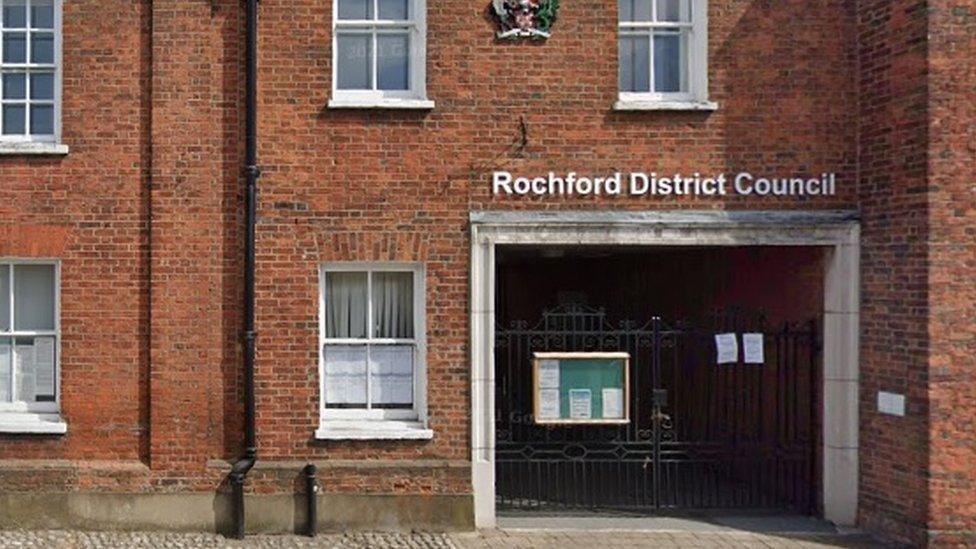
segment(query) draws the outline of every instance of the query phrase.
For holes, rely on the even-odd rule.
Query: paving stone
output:
[[[661,548],[829,548],[834,547],[858,549],[893,547],[863,535],[798,535],[716,532],[677,533],[663,532],[498,531],[465,534],[389,533],[355,533],[322,535],[314,538],[299,536],[250,536],[244,540],[232,540],[215,534],[197,534],[58,531],[0,531],[0,549],[187,549],[210,548],[270,549],[306,548],[319,549],[591,549],[596,547]]]

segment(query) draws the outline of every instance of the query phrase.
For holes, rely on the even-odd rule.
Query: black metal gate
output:
[[[813,514],[816,505],[815,442],[817,418],[817,336],[815,322],[768,331],[761,320],[736,313],[718,313],[703,327],[680,322],[670,326],[656,316],[642,325],[628,320],[611,327],[602,310],[569,304],[546,312],[535,326],[521,321],[496,330],[496,490],[499,509],[593,508],[646,510],[727,508],[778,509]],[[533,352],[618,351],[631,353],[631,423],[626,426],[537,426],[533,421],[531,364]],[[723,332],[762,332],[765,336],[765,364],[716,364],[714,334]]]

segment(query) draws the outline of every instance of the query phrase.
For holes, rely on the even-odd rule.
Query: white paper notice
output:
[[[736,363],[738,359],[738,343],[736,334],[732,333],[727,333],[723,334],[716,334],[715,336],[717,363],[722,364]]]
[[[32,374],[21,374],[18,379],[19,384],[18,399],[19,401],[28,402],[36,402],[36,393],[35,376]]]
[[[743,341],[744,362],[747,364],[764,364],[764,337],[762,333],[745,333],[742,335]]]
[[[605,419],[623,419],[624,415],[623,406],[623,397],[624,393],[623,389],[617,388],[604,388],[602,391],[602,417]]]
[[[561,414],[560,405],[560,395],[558,389],[541,389],[539,395],[539,419],[547,420],[548,419],[559,419]]]
[[[570,409],[570,419],[592,419],[592,392],[588,389],[573,389],[569,391]]]
[[[36,391],[38,395],[45,396],[54,396],[55,392],[55,342],[54,338],[48,337],[37,337],[34,344],[35,375]]]
[[[371,379],[371,388],[372,400],[375,403],[388,404],[408,404],[412,403],[412,377],[408,376],[373,376]]]
[[[413,402],[413,388],[412,377],[398,377],[393,388],[393,402],[396,404],[409,404]]]
[[[0,344],[0,403],[6,402],[10,402],[11,398],[11,389],[10,385],[11,375],[11,345],[7,344]]]
[[[342,403],[355,404],[361,404],[366,402],[366,376],[350,376],[346,378],[342,399]]]
[[[34,350],[33,345],[15,345],[15,363],[18,395],[16,400],[27,402],[36,402],[36,396]]]
[[[539,363],[539,387],[543,389],[558,389],[560,385],[560,364],[558,360],[541,360]]]
[[[345,377],[333,376],[328,378],[325,382],[326,402],[333,404],[342,403],[345,390],[344,383]]]

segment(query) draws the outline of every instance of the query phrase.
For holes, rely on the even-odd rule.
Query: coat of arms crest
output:
[[[559,7],[559,0],[492,0],[493,8],[500,24],[499,38],[529,37],[534,38],[549,38],[550,30],[556,19]]]

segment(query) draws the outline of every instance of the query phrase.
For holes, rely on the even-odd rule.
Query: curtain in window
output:
[[[366,338],[366,315],[367,307],[366,284],[366,273],[329,272],[326,276],[325,314],[326,320],[326,338]]]
[[[374,272],[373,277],[373,314],[374,332],[373,337],[379,338],[410,339],[414,338],[413,315],[413,286],[412,273],[402,272]]]

